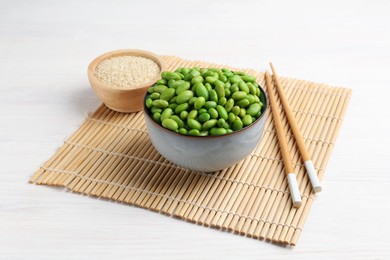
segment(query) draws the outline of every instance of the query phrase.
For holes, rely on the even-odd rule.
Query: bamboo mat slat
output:
[[[30,179],[31,183],[65,187],[74,192],[100,197],[134,205],[205,226],[229,231],[257,239],[264,239],[278,243],[296,245],[311,206],[315,196],[284,114],[281,114],[302,197],[302,205],[299,209],[293,208],[284,172],[276,134],[272,118],[269,113],[263,137],[253,152],[238,164],[227,169],[210,174],[190,171],[174,165],[162,157],[153,147],[147,135],[142,112],[125,114],[112,111],[102,104],[97,110],[86,119],[76,132],[71,135],[49,160],[42,165]],[[280,77],[281,81],[315,166],[321,180],[335,143],[351,94],[351,89],[332,87],[322,84]],[[170,56],[163,56],[169,70],[184,66],[191,67],[223,67],[220,65],[197,61],[190,61]],[[248,69],[243,71],[257,77],[258,82],[267,90],[263,73]],[[280,99],[277,104],[281,107]],[[229,66],[222,66],[233,69]]]

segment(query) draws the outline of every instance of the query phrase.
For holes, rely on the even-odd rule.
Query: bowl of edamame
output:
[[[161,73],[161,79],[149,88],[144,100],[144,116],[148,133],[152,143],[159,153],[168,160],[177,165],[194,171],[209,172],[218,171],[236,164],[252,152],[261,138],[266,121],[267,99],[265,92],[257,82],[254,77],[238,71],[234,71],[224,68],[179,68],[174,71],[165,71]]]

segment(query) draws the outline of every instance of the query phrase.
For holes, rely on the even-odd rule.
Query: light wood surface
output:
[[[2,182],[0,190],[0,259],[237,259],[390,259],[390,209],[387,191],[390,181],[389,151],[390,137],[389,83],[390,53],[390,2],[386,1],[261,1],[200,1],[185,4],[181,1],[48,1],[38,0],[33,2],[17,1],[2,1],[0,11],[0,73],[1,83],[0,136],[0,174]],[[316,196],[297,246],[291,249],[277,246],[264,242],[201,227],[138,208],[87,197],[54,188],[27,184],[29,177],[62,143],[100,103],[90,87],[86,72],[89,63],[98,55],[113,50],[127,48],[146,49],[158,54],[174,55],[189,59],[201,60],[266,71],[270,60],[277,66],[279,75],[353,88],[353,95],[325,174],[322,180],[323,191]],[[303,98],[298,91],[290,102],[300,103]],[[321,99],[310,102],[329,102],[324,94]],[[324,112],[332,107],[324,106]]]

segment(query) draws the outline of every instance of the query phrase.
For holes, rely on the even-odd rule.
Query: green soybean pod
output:
[[[177,108],[178,104],[176,103],[170,103],[168,107],[168,108],[172,108],[170,109],[175,110]]]
[[[197,117],[198,113],[198,111],[196,110],[191,110],[188,115],[187,117],[187,121],[189,119],[195,119]]]
[[[208,110],[208,114],[209,113],[211,118],[214,119],[218,118],[218,113],[216,109],[215,108],[211,108]]]
[[[188,103],[184,103],[179,105],[175,108],[175,114],[180,114],[181,112],[189,109],[189,105]]]
[[[243,124],[240,118],[238,116],[236,119],[232,124],[232,128],[234,131],[241,130],[239,129],[243,128]]]
[[[218,119],[217,123],[218,127],[222,127],[223,128],[224,127],[226,123],[225,119],[221,118],[219,119]]]
[[[162,121],[160,120],[161,114],[157,112],[158,113],[154,113],[152,117],[155,122],[159,123]]]
[[[226,110],[223,106],[219,105],[217,105],[217,108],[216,108],[220,118],[224,118],[222,119],[227,120],[228,118],[228,114]]]
[[[173,110],[172,109],[168,107],[169,108],[164,109],[162,113],[161,114],[161,121],[164,121],[164,119],[169,118],[170,118],[173,113]]]
[[[249,92],[249,88],[247,84],[243,81],[242,81],[238,83],[239,89],[244,92],[248,94],[249,94],[250,90]]]
[[[197,97],[194,103],[194,108],[198,110],[202,108],[205,104],[206,101],[204,97],[200,96],[201,97]]]
[[[182,120],[181,119],[179,116],[175,115],[171,115],[170,118],[172,119],[178,124],[179,128],[183,128],[185,125],[184,121]]]
[[[218,128],[214,127],[209,130],[210,134],[210,135],[215,136],[223,135],[227,133],[227,130],[224,128]]]
[[[191,86],[189,82],[184,82],[182,83],[176,87],[176,92],[175,90],[176,95],[177,95],[186,90],[189,90]]]
[[[172,131],[177,131],[178,129],[178,124],[172,119],[169,118],[162,120],[162,126]]]
[[[152,106],[151,111],[153,114],[156,113],[162,113],[163,110],[161,108],[153,107]]]
[[[228,99],[225,105],[225,108],[227,112],[230,112],[232,109],[234,105],[234,99],[230,98],[229,101]]]
[[[192,129],[188,131],[187,134],[193,136],[199,136],[200,135],[200,131],[196,129]]]
[[[241,76],[241,79],[246,82],[254,82],[256,81],[255,77],[248,75],[245,75]]]
[[[198,83],[194,85],[195,89],[195,92],[198,97],[202,96],[203,97],[204,97],[206,101],[209,99],[209,93],[204,84],[200,83]]]
[[[216,119],[210,119],[203,123],[202,128],[203,130],[207,130],[215,126],[216,125],[218,120]]]
[[[236,91],[238,92],[234,92],[232,95],[232,98],[237,101],[237,100],[241,100],[245,98],[247,95],[247,93],[243,91]]]
[[[168,88],[167,90],[163,91],[160,95],[160,99],[164,100],[169,101],[174,97],[175,93],[175,89],[173,88]],[[157,93],[153,93],[152,95],[153,95]]]
[[[246,99],[243,99],[239,100],[236,104],[240,107],[242,108],[247,107],[250,103],[250,101],[249,100],[245,98]]]
[[[237,116],[233,114],[235,113],[230,112],[228,115],[228,120],[231,124],[232,123],[235,121],[236,117]]]
[[[188,111],[185,110],[180,112],[180,117],[182,120],[186,120],[188,116],[189,112],[188,114]],[[175,111],[176,113],[176,110]]]
[[[252,116],[256,116],[259,112],[261,108],[260,104],[258,103],[253,103],[253,105],[252,103],[246,111],[246,114]]]
[[[179,133],[185,135],[187,135],[188,132],[187,129],[183,128],[179,128]]]
[[[251,124],[252,122],[252,116],[251,116],[247,114],[248,115],[246,115],[242,118],[242,122],[244,126],[247,126]]]
[[[239,87],[237,83],[234,84],[233,84],[230,86],[230,90],[233,95],[235,92],[239,91]]]
[[[238,106],[234,106],[231,111],[234,115],[238,116],[240,112],[241,108]]]
[[[203,123],[209,120],[210,120],[211,117],[210,116],[208,113],[203,113],[198,116],[198,121],[201,123]]]
[[[160,93],[156,92],[155,92],[151,94],[150,93],[149,98],[151,98],[153,100],[159,99],[160,97]]]
[[[207,113],[208,110],[207,109],[203,107],[204,108],[199,109],[198,112],[200,114]]]
[[[169,106],[169,103],[165,100],[157,99],[159,100],[154,100],[152,103],[153,106],[159,108],[165,108]]]
[[[218,102],[218,96],[215,90],[213,88],[209,93],[209,99],[212,101]]]
[[[162,78],[168,81],[171,79],[178,80],[182,79],[181,78],[181,77],[178,73],[166,71],[161,73]]]
[[[216,81],[215,86],[215,90],[217,94],[219,100],[220,99],[225,97],[225,93],[224,84],[220,81]]]
[[[150,98],[148,98],[145,103],[145,104],[147,108],[151,108],[153,105],[153,100]]]
[[[160,93],[160,94],[167,89],[168,89],[168,87],[164,85],[155,85],[154,87],[154,91]]]
[[[168,81],[168,87],[172,88],[176,88],[175,89],[184,82],[186,81],[180,80],[176,80],[172,79]]]
[[[233,131],[233,130],[229,128],[228,130],[227,128],[227,133],[232,133]]]
[[[200,131],[202,129],[202,125],[196,120],[191,118],[189,119],[187,119],[187,124],[191,129],[195,129]]]
[[[246,111],[245,108],[241,108],[240,110],[239,117],[242,118],[246,115]]]
[[[204,81],[203,77],[199,75],[200,76],[196,76],[192,78],[191,82],[192,84],[201,83]]]
[[[217,107],[217,102],[213,101],[206,101],[204,106],[206,109],[215,108]]]
[[[218,79],[218,77],[211,76],[207,76],[205,79],[206,82],[210,84],[214,84]]]
[[[256,93],[256,88],[251,82],[247,82],[247,85],[249,89],[249,93],[253,95],[256,95],[257,91]]]
[[[158,85],[166,85],[168,83],[167,80],[163,79],[159,79],[161,80],[157,80],[156,83]]]
[[[218,101],[218,104],[224,106],[227,102],[227,101],[226,97],[222,97],[224,98],[220,98]]]
[[[177,95],[176,99],[176,103],[179,104],[185,103],[189,101],[194,95],[195,94],[191,91],[189,90],[185,90],[182,92],[178,95]]]

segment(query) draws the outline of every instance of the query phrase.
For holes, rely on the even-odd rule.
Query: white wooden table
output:
[[[390,1],[384,1],[298,1],[173,1],[72,1],[26,1],[0,0],[0,91],[1,95],[0,120],[0,259],[7,259],[196,259],[264,258],[271,259],[390,259],[389,191],[390,179],[389,153],[390,141],[389,77],[390,69]],[[287,248],[191,224],[138,208],[75,194],[60,189],[27,184],[29,177],[79,125],[88,113],[96,109],[100,102],[91,90],[87,81],[86,68],[92,59],[103,52],[124,48],[136,48],[183,57],[263,70],[272,60],[281,75],[353,88],[353,96],[323,181],[324,191],[317,197],[297,246],[293,248]]]

